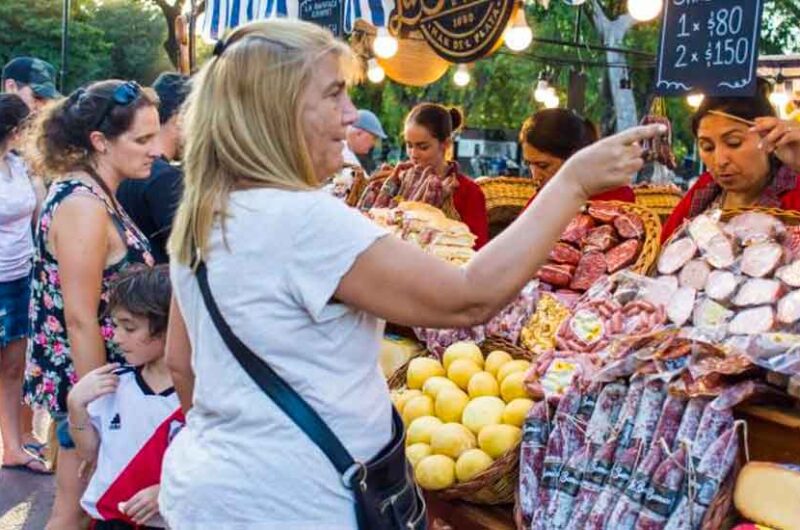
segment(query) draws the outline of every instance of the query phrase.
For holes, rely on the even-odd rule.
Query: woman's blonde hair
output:
[[[234,189],[242,187],[268,187],[291,190],[310,190],[319,186],[304,137],[301,116],[301,100],[319,59],[331,53],[339,58],[348,77],[354,69],[354,59],[348,46],[334,38],[332,32],[310,23],[277,19],[247,24],[237,29],[217,48],[215,55],[200,71],[192,82],[192,88],[186,103],[182,125],[185,137],[184,156],[185,185],[183,198],[177,213],[168,246],[170,255],[180,263],[195,266],[206,247],[217,214],[224,222],[229,195]]]

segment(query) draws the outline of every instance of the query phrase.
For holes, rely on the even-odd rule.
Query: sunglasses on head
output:
[[[134,81],[127,81],[115,88],[107,102],[103,112],[92,129],[97,130],[109,115],[115,106],[127,106],[137,100],[142,90],[139,84]]]

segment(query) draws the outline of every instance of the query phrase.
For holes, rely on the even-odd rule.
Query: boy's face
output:
[[[164,356],[165,340],[165,334],[154,336],[150,334],[148,319],[131,313],[123,309],[118,309],[112,312],[112,316],[115,326],[114,339],[122,351],[128,364],[138,367],[155,361]]]

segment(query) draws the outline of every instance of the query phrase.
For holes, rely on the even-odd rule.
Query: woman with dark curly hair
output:
[[[153,264],[148,242],[115,200],[115,192],[120,183],[127,178],[147,178],[153,161],[161,154],[156,139],[159,129],[156,95],[132,82],[109,80],[95,83],[77,91],[39,116],[31,137],[31,150],[44,172],[55,178],[39,217],[33,264],[31,315],[31,346],[25,381],[25,394],[28,402],[46,408],[54,419],[60,447],[57,474],[56,497],[47,530],[75,530],[86,525],[78,502],[87,483],[79,477],[81,462],[75,451],[66,420],[67,394],[76,381],[86,373],[109,362],[123,362],[121,351],[113,341],[113,325],[105,310],[112,282],[121,271],[135,263]]]

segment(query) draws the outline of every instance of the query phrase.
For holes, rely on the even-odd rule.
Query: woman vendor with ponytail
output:
[[[539,191],[558,171],[561,167],[573,154],[598,140],[599,134],[596,125],[590,120],[569,109],[556,108],[542,110],[525,120],[520,132],[520,142],[522,146],[524,162],[528,167]],[[634,192],[628,185],[591,197],[590,200],[599,201],[612,201],[635,202]],[[535,196],[527,204],[526,209],[535,198]]]
[[[432,167],[437,174],[444,177],[452,172],[456,172],[458,184],[453,194],[454,207],[461,219],[476,237],[475,248],[477,250],[487,243],[489,238],[488,219],[484,194],[478,185],[468,177],[460,173],[455,162],[446,160],[453,143],[452,137],[454,132],[459,130],[463,124],[463,116],[459,110],[431,103],[422,103],[413,108],[406,119],[404,133],[408,155],[413,163]]]

